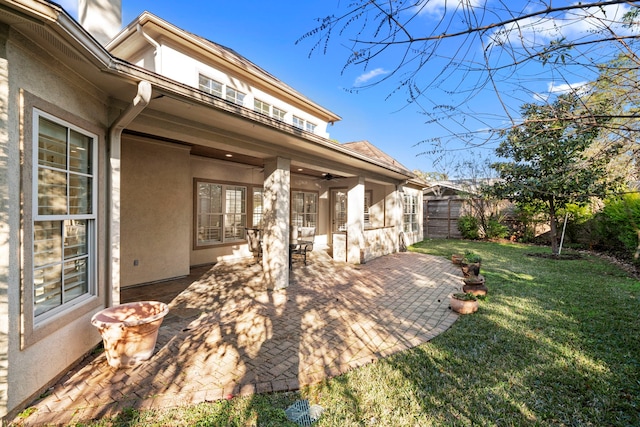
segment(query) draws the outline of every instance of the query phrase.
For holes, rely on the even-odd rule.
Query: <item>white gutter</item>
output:
[[[107,259],[112,262],[106,264],[111,265],[110,276],[111,293],[107,296],[107,306],[118,305],[120,301],[120,207],[121,182],[120,178],[121,150],[121,136],[123,131],[142,111],[150,102],[152,91],[152,85],[147,81],[139,81],[137,94],[130,105],[125,109],[109,128],[108,139],[110,151],[109,198],[109,230],[110,252]]]
[[[162,75],[162,58],[161,45],[145,32],[140,24],[137,24],[136,31],[146,40],[155,47],[154,64],[155,72]]]

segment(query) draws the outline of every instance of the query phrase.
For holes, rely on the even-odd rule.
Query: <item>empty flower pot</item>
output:
[[[115,368],[132,366],[150,358],[153,354],[160,326],[169,309],[165,303],[154,301],[143,301],[119,305],[102,310],[93,316],[91,322],[99,331],[102,336],[108,364]]]

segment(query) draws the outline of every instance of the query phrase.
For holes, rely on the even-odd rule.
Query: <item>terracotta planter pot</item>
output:
[[[456,299],[452,296],[450,299],[450,303],[451,309],[461,314],[470,314],[476,312],[478,309],[478,301],[464,301]]]
[[[93,316],[91,322],[99,331],[102,336],[107,360],[110,366],[117,368],[136,365],[152,356],[155,346],[160,325],[169,310],[167,305],[161,302],[153,301],[144,301],[119,305],[102,310]]]
[[[452,254],[451,259],[453,264],[456,265],[461,265],[464,255],[460,254]]]
[[[467,293],[471,293],[477,296],[483,296],[487,294],[488,293],[488,289],[484,283],[483,281],[481,284],[465,284],[463,287],[463,292]]]
[[[485,279],[483,275],[479,275],[475,276],[469,276],[464,278],[463,280],[466,286],[467,285],[484,285],[485,283]]]

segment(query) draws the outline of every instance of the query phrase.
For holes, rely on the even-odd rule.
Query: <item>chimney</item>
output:
[[[99,42],[104,46],[121,30],[122,24],[122,0],[78,0],[79,21],[82,26]]]

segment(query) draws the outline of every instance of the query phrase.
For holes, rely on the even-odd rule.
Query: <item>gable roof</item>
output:
[[[395,168],[404,169],[406,172],[411,173],[411,171],[395,159],[389,155],[378,148],[367,140],[358,141],[345,143],[341,144],[345,147],[349,148],[362,154],[366,156],[370,157]]]

